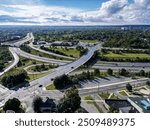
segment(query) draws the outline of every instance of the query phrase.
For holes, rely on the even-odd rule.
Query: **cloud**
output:
[[[0,24],[27,24],[46,25],[97,25],[128,24],[150,24],[150,1],[148,0],[135,0],[131,3],[128,2],[128,0],[110,0],[106,2],[103,2],[99,8],[99,9],[92,11],[85,11],[81,9],[72,8],[57,6],[48,6],[40,4],[35,5],[35,0],[30,0],[26,3],[22,4],[6,4],[0,5]],[[38,3],[41,3],[42,0],[38,0]],[[15,2],[14,3],[19,0],[13,0]]]

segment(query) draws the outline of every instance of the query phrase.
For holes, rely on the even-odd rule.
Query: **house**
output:
[[[119,110],[120,113],[139,113],[139,111],[133,106],[132,105],[129,101],[128,103],[128,100],[116,99],[105,99],[105,102],[108,106],[110,109],[112,107],[118,110]]]

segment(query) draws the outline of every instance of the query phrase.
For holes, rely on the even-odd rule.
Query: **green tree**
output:
[[[33,104],[32,104],[34,112],[36,113],[40,113],[41,111],[40,112],[40,107],[42,103],[43,102],[41,97],[38,96],[33,99]]]
[[[100,70],[99,69],[95,69],[94,72],[94,76],[95,76],[99,77],[100,75]]]
[[[107,71],[108,75],[112,75],[111,76],[113,75],[113,70],[109,68]]]
[[[128,75],[128,71],[125,69],[121,69],[119,72],[119,74],[123,76],[127,76]]]
[[[71,81],[70,80],[68,76],[66,75],[61,75],[63,76],[56,77],[54,80],[54,84],[57,89],[61,89],[69,85]]]
[[[57,107],[58,107],[58,112],[63,113],[71,113],[69,112],[73,113],[78,109],[80,108],[81,100],[80,95],[79,97],[78,91],[76,87],[72,87],[67,90],[66,91],[64,96],[60,101],[60,102]]]
[[[127,85],[126,83],[126,89],[130,92],[132,92],[132,85],[128,83]]]
[[[3,108],[3,109],[6,113],[7,110],[12,110],[17,113],[21,112],[21,107],[20,109],[21,105],[21,102],[16,98],[12,98],[14,99],[9,99],[5,104]]]

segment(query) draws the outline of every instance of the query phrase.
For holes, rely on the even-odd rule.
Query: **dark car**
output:
[[[39,87],[42,87],[44,85],[39,85]]]

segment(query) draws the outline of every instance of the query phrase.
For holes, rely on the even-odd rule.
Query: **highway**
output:
[[[25,58],[34,60],[48,63],[53,63],[61,65],[64,65],[70,62],[71,61],[58,60],[50,58],[42,57],[35,55],[33,55],[29,53],[23,51],[19,48],[13,48],[14,51],[20,56],[25,57]]]
[[[10,51],[14,58],[14,60],[12,64],[2,72],[0,72],[0,76],[14,68],[18,63],[19,62],[19,58],[17,54],[14,52],[12,47],[9,47],[9,51]]]
[[[38,79],[31,82],[30,81],[30,85],[32,85],[36,83],[40,84],[44,86],[46,86],[53,83],[52,79],[54,79],[56,77],[60,76],[64,74],[68,74],[76,69],[87,62],[93,55],[95,51],[99,48],[99,45],[95,45],[97,46],[92,47],[88,52],[81,57],[75,61],[64,66],[61,66],[56,69],[55,70],[54,72],[50,74]]]
[[[31,59],[49,63],[55,63],[61,65],[61,66],[55,69],[54,72],[51,73],[47,75],[32,81],[29,83],[25,84],[20,87],[13,90],[8,90],[4,91],[4,89],[0,90],[0,104],[2,105],[10,98],[15,97],[19,99],[24,102],[30,102],[29,105],[31,108],[31,102],[35,95],[38,95],[42,97],[45,97],[58,98],[58,99],[63,96],[63,93],[57,90],[53,91],[47,91],[46,92],[45,87],[53,83],[53,79],[64,74],[68,74],[70,73],[84,64],[93,56],[94,52],[101,48],[99,44],[92,47],[90,48],[88,52],[78,59],[70,63],[69,61],[64,61],[47,58],[42,57],[30,54],[23,51],[18,48],[10,48],[11,53],[13,54],[16,59],[12,67],[13,68],[16,64],[16,62],[20,59],[17,59],[18,55]],[[83,88],[79,89],[80,96],[81,95],[92,93],[95,93],[101,91],[115,90],[116,89],[123,88],[127,83],[131,83],[133,85],[141,85],[145,84],[148,79],[149,78],[144,78],[136,80],[131,80],[120,82],[109,84],[98,86],[97,86],[90,88]],[[32,32],[31,34],[27,34],[31,36],[29,37],[28,35],[27,38],[20,42],[18,42],[14,45],[18,47],[26,41],[33,40],[33,37]],[[33,112],[30,108],[28,111],[29,112]],[[40,85],[44,86],[40,88],[39,85]],[[110,66],[109,68],[111,68],[111,63]],[[105,66],[104,64],[101,66]],[[108,66],[106,66],[107,68],[108,70]]]
[[[67,74],[73,71],[85,63],[93,56],[94,52],[98,49],[99,45],[95,45],[97,46],[92,47],[89,51],[77,60],[71,63],[66,65],[67,66],[61,66],[56,69],[56,71],[52,72],[53,73],[47,75],[43,77],[32,81],[28,84],[23,85],[21,88],[16,88],[16,90],[7,90],[7,91],[3,93],[2,91],[0,99],[2,105],[3,104],[10,98],[14,97],[18,98],[22,101],[25,98],[30,97],[30,101],[33,97],[34,94],[35,96],[35,90],[38,91],[38,95],[42,95],[43,92],[45,97],[47,95],[44,93],[48,93],[49,97],[50,95],[51,94],[53,98],[57,97],[61,97],[62,95],[63,94],[59,91],[51,91],[51,92],[43,90],[45,88],[39,88],[39,85],[43,85],[43,87],[47,87],[46,86],[53,83],[52,79],[58,76],[60,76],[64,74]]]
[[[32,42],[28,45],[33,49],[39,51],[43,53],[44,53],[55,56],[65,58],[71,60],[73,60],[76,59],[68,56],[65,56],[51,52],[46,51],[39,48],[34,47]]]
[[[5,45],[13,47],[18,47],[24,43],[29,41],[33,41],[34,39],[33,34],[32,33],[28,33],[26,37],[23,38],[16,41],[8,42],[1,43],[1,45]]]

